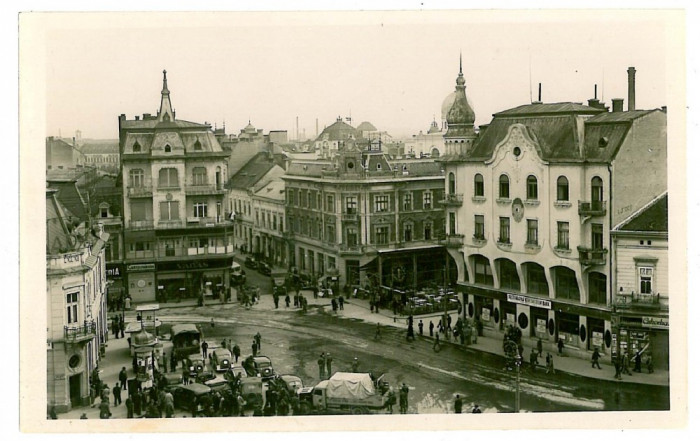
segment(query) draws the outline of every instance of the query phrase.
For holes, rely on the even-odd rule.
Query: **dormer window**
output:
[[[194,150],[202,150],[202,146],[201,142],[197,139],[195,143],[194,144]]]
[[[133,152],[141,152],[141,145],[140,145],[137,140],[136,143],[135,141],[132,147],[133,148]]]
[[[166,153],[170,153],[171,151],[172,150],[170,145],[168,144],[166,144],[164,148],[164,150]]]
[[[382,169],[381,164],[382,163],[378,163],[377,166],[377,170],[381,170]]]

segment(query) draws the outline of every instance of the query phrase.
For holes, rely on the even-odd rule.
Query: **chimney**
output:
[[[135,117],[135,121],[139,121],[140,118],[137,114]]]
[[[667,106],[663,106],[662,105],[661,110],[663,113],[667,113]]]
[[[538,83],[538,100],[532,103],[533,104],[542,104],[542,84],[540,83]]]
[[[628,73],[628,111],[635,111],[635,77],[636,69],[633,67],[629,67],[627,71]]]
[[[623,110],[623,101],[625,101],[621,98],[613,98],[612,101],[612,112],[622,112]]]

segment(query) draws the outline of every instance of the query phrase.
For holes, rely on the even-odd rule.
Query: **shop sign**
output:
[[[140,272],[155,271],[155,264],[132,264],[127,266],[127,271],[130,272]]]
[[[591,336],[591,341],[593,346],[595,347],[602,348],[603,344],[603,333],[594,331]]]
[[[106,264],[106,276],[113,279],[122,277],[122,273],[123,271],[120,264],[108,264],[110,263]]]
[[[515,325],[515,314],[506,313],[506,323],[510,325]]]
[[[548,320],[539,318],[537,319],[536,328],[536,333],[541,334],[545,334],[547,329],[547,321]]]
[[[651,317],[642,317],[642,326],[647,327],[659,329],[669,329],[669,318]]]
[[[168,262],[158,264],[158,271],[182,271],[195,270],[218,269],[226,268],[231,265],[232,259],[214,259],[194,261]]]
[[[490,309],[486,308],[482,308],[481,317],[482,321],[487,322],[491,321],[490,320],[491,313]]]
[[[551,301],[543,299],[530,297],[521,295],[508,293],[507,295],[507,299],[509,302],[516,303],[542,308],[551,309]]]

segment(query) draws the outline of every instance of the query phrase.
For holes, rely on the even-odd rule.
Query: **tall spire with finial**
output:
[[[475,114],[467,99],[465,90],[466,88],[466,82],[463,74],[462,55],[460,50],[459,73],[456,82],[454,97],[449,109],[446,113],[445,119],[447,123],[447,130],[444,137],[447,142],[453,142],[461,144],[465,142],[470,145],[475,136],[474,126],[475,118]]]
[[[163,87],[161,93],[161,103],[160,108],[158,114],[158,121],[171,121],[175,119],[170,98],[170,94],[169,90],[167,86],[167,71],[163,69]]]

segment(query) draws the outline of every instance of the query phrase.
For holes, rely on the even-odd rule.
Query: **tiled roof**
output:
[[[95,141],[91,140],[80,144],[79,147],[80,151],[84,154],[119,154],[119,140]]]
[[[285,201],[285,196],[284,192],[285,190],[285,186],[284,182],[280,179],[275,179],[268,183],[258,191],[256,192],[256,196],[264,198],[271,199],[279,201]]]
[[[347,140],[350,135],[357,136],[357,130],[348,124],[341,120],[335,122],[331,125],[325,128],[321,133],[317,139],[320,140],[327,134],[329,140]]]
[[[663,232],[668,232],[668,193],[665,193],[659,197],[644,208],[633,215],[618,228],[619,231]]]
[[[333,170],[333,166],[330,161],[318,160],[314,161],[293,161],[289,164],[286,175],[293,176],[316,177],[322,177],[323,171],[326,170]]]
[[[72,240],[66,224],[66,217],[59,202],[55,198],[55,190],[47,189],[46,194],[46,222],[47,232],[46,253],[49,255],[56,254],[70,250],[72,247]]]
[[[257,154],[250,160],[235,174],[229,179],[226,187],[229,189],[237,189],[246,190],[252,187],[270,171],[276,164],[270,159],[268,154],[262,152]]]
[[[640,117],[649,114],[655,110],[633,110],[635,111],[615,112],[607,112],[600,114],[588,119],[586,122],[587,124],[602,123],[628,122]]]
[[[160,122],[154,118],[155,119],[139,120],[121,120],[121,129],[153,129],[157,126],[160,128],[208,128],[212,127],[209,125],[180,120],[176,120],[168,122]]]
[[[559,103],[536,103],[523,105],[496,113],[493,116],[517,116],[532,115],[553,114],[564,113],[569,114],[573,113],[582,114],[590,114],[594,115],[605,111],[605,110],[595,108],[578,103],[568,102],[563,102]]]
[[[360,131],[377,131],[377,128],[371,123],[366,121],[357,126],[357,130]]]

